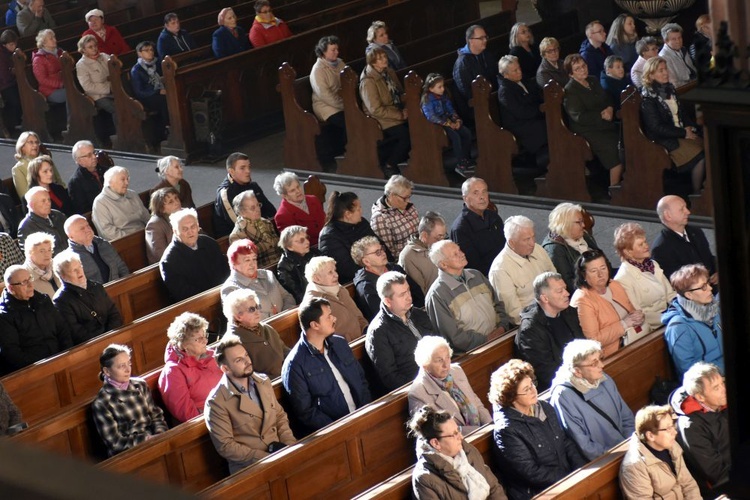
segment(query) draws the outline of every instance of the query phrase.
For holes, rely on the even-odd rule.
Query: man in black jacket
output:
[[[536,277],[533,283],[535,302],[521,311],[521,323],[515,341],[515,355],[528,362],[533,366],[537,379],[539,392],[548,389],[555,374],[562,362],[562,354],[566,344],[575,339],[585,339],[579,323],[576,310],[570,306],[569,295],[561,275],[557,273],[545,272]]]
[[[78,142],[73,146],[71,154],[74,160],[78,166],[68,183],[68,192],[73,202],[77,214],[84,214],[91,211],[94,200],[103,189],[103,177],[108,167],[99,165],[95,154],[94,145],[89,141],[83,140]]]

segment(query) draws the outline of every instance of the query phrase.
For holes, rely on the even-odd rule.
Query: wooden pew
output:
[[[41,94],[33,87],[29,78],[30,66],[27,67],[27,57],[21,49],[16,49],[13,55],[14,68],[23,112],[22,121],[22,127],[26,130],[34,130],[39,136],[41,141],[49,143],[53,142],[53,138],[48,129],[46,114],[50,107],[45,97]]]
[[[116,126],[117,133],[113,142],[113,148],[130,152],[149,153],[148,144],[143,133],[143,122],[148,117],[141,102],[130,96],[123,86],[123,78],[128,78],[129,74],[123,74],[123,65],[117,56],[111,56],[108,62],[108,66],[111,77],[111,88],[114,98],[116,113]]]
[[[588,143],[582,136],[572,133],[565,123],[563,108],[564,89],[554,81],[550,81],[544,88],[544,97],[550,162],[548,166],[548,171],[545,177],[536,179],[537,187],[537,196],[549,198],[572,200],[582,202],[591,202],[591,197],[587,189],[585,173],[587,161],[593,160],[594,156]]]
[[[69,104],[70,115],[68,119],[68,129],[63,132],[64,144],[72,145],[81,140],[91,140],[99,142],[94,126],[94,118],[98,113],[93,99],[87,96],[79,89],[80,85],[78,82],[75,69],[76,61],[68,52],[64,52],[60,57],[62,69],[62,76],[66,92],[66,97]]]

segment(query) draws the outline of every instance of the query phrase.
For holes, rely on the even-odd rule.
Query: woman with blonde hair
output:
[[[374,21],[368,29],[366,40],[368,44],[366,48],[365,55],[375,48],[382,48],[386,53],[388,58],[389,66],[395,71],[405,68],[407,64],[395,44],[390,40],[386,23],[382,21]]]
[[[557,39],[553,37],[546,37],[539,43],[539,49],[542,59],[536,74],[536,80],[539,87],[543,89],[546,84],[551,80],[553,80],[563,87],[569,82],[569,76],[564,67],[563,60],[560,55],[560,45]]]
[[[635,44],[639,39],[636,29],[636,25],[633,16],[629,14],[622,13],[612,22],[606,42],[610,47],[615,55],[622,58],[626,73],[629,73],[638,56],[635,48]]]
[[[19,198],[23,199],[29,188],[28,173],[28,166],[29,162],[40,155],[43,146],[40,138],[38,134],[32,131],[24,131],[19,136],[16,142],[14,158],[18,161],[12,168],[12,176],[14,185]],[[53,163],[54,182],[65,188],[66,184],[62,179],[57,169]]]

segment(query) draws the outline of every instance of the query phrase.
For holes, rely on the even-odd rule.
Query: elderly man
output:
[[[5,288],[0,299],[0,375],[4,375],[56,354],[72,346],[70,327],[54,307],[50,298],[34,290],[31,275],[23,266],[14,265],[7,268],[4,274]]]
[[[65,223],[64,228],[67,236],[70,249],[78,255],[81,261],[85,275],[89,280],[103,284],[129,275],[130,271],[127,266],[113,246],[107,241],[100,237],[95,235],[87,220],[82,215],[72,215]]]
[[[119,327],[123,324],[122,317],[116,306],[105,290],[102,284],[87,279],[79,255],[69,248],[57,255],[53,261],[54,272],[62,282],[62,286],[54,295],[53,302],[56,308],[71,328],[72,341],[75,346],[99,335]]]
[[[248,156],[243,153],[235,152],[228,156],[226,162],[227,176],[218,187],[215,201],[213,221],[214,236],[218,238],[229,234],[233,229],[238,216],[232,208],[232,202],[239,193],[251,189],[261,204],[261,217],[268,219],[274,219],[276,212],[274,205],[269,201],[258,184],[251,180],[251,164]]]
[[[170,221],[174,234],[172,241],[167,247],[159,263],[162,278],[174,302],[178,302],[221,284],[229,274],[228,264],[217,242],[212,238],[204,234],[200,234],[197,211],[191,208],[185,208],[170,215]]]
[[[459,245],[464,252],[468,261],[468,267],[477,270],[486,276],[494,259],[502,249],[506,242],[503,229],[503,221],[497,212],[489,208],[489,198],[487,185],[485,181],[476,177],[471,177],[462,184],[462,195],[464,202],[462,210],[453,223],[450,233],[450,239]]]
[[[310,241],[310,245],[317,245],[319,234],[325,222],[325,214],[322,204],[316,196],[306,194],[296,174],[292,172],[284,172],[275,177],[273,185],[275,192],[283,199],[274,217],[274,221],[279,232],[290,226],[297,225],[306,227]]]
[[[711,253],[708,241],[702,229],[689,225],[689,218],[690,212],[683,198],[671,194],[660,199],[657,205],[657,213],[664,227],[657,236],[652,245],[652,258],[658,262],[667,277],[671,276],[674,271],[688,264],[703,264],[709,272],[711,284],[718,285],[718,275],[715,256]]]
[[[439,270],[439,276],[427,292],[425,303],[427,312],[436,331],[446,337],[457,354],[466,352],[486,342],[499,337],[510,327],[510,322],[502,302],[497,297],[488,279],[481,273],[473,269],[467,269],[467,260],[459,245],[451,241],[445,240],[434,244],[430,250],[430,258]]]
[[[143,229],[150,218],[150,214],[143,204],[138,194],[129,189],[129,172],[125,167],[114,166],[104,173],[104,189],[94,200],[92,212],[92,219],[99,235],[109,241],[118,239]]]
[[[716,365],[698,361],[684,373],[682,387],[672,394],[670,403],[678,417],[677,424],[677,439],[684,452],[685,462],[702,491],[704,498],[714,498],[715,494],[711,495],[711,489],[728,481],[731,462],[726,389],[724,378]]]
[[[85,18],[89,28],[82,33],[81,37],[89,34],[94,35],[97,41],[99,50],[102,53],[118,56],[131,50],[131,49],[117,28],[104,23],[104,14],[102,10],[98,9],[92,9],[86,13]]]
[[[354,357],[351,349],[345,339],[335,333],[336,317],[332,314],[329,302],[325,299],[315,297],[303,302],[299,307],[299,320],[302,327],[302,335],[285,360],[282,369],[282,382],[292,409],[298,419],[308,432],[313,432],[356,410],[371,401],[371,395],[363,369]]]
[[[683,46],[682,28],[677,23],[668,23],[661,28],[661,35],[665,43],[659,52],[659,56],[663,57],[667,62],[667,67],[669,75],[669,82],[673,84],[676,88],[684,85],[696,79],[697,75],[696,69],[690,56],[687,48]]]
[[[290,428],[287,415],[283,407],[276,399],[270,378],[264,374],[254,372],[252,360],[238,336],[230,335],[224,337],[215,348],[215,358],[223,374],[219,383],[207,396],[204,409],[206,427],[217,452],[228,461],[230,474],[235,472],[263,458],[287,445],[297,442]]]
[[[398,264],[405,270],[407,274],[421,289],[425,295],[428,289],[437,278],[439,271],[429,258],[428,251],[434,243],[445,239],[447,234],[446,223],[442,216],[435,212],[428,211],[422,218],[418,227],[418,234],[412,235],[407,244],[401,252],[399,256]]]
[[[82,214],[89,212],[92,210],[94,200],[102,191],[104,184],[104,175],[108,168],[98,164],[94,146],[90,141],[84,140],[78,142],[73,146],[71,154],[78,167],[76,169],[68,184],[68,192],[72,200],[77,213]]]
[[[413,380],[420,370],[414,359],[414,351],[419,340],[426,335],[434,335],[434,329],[427,314],[421,309],[412,307],[412,298],[409,285],[404,274],[394,271],[388,271],[380,276],[377,281],[377,292],[381,300],[380,310],[370,323],[367,330],[365,344],[367,353],[374,365],[379,378],[386,391],[391,391]]]
[[[603,25],[597,20],[589,23],[585,29],[586,38],[581,44],[579,51],[580,54],[587,63],[589,75],[593,76],[598,79],[604,68],[604,62],[607,57],[614,54],[611,48],[606,42],[607,33]]]
[[[394,256],[399,255],[409,240],[411,236],[417,234],[419,217],[416,207],[410,202],[413,190],[413,183],[405,177],[400,175],[393,175],[385,184],[383,196],[376,200],[372,206],[370,224],[375,233]]]
[[[479,75],[484,76],[491,85],[495,86],[498,73],[496,59],[487,49],[488,36],[484,28],[480,25],[471,25],[466,32],[466,45],[458,50],[458,56],[453,68],[453,78],[459,95],[456,103],[459,109],[459,114],[466,119],[474,115],[466,112],[470,110],[468,103],[473,95],[472,82]],[[473,124],[473,118],[468,121]]]
[[[570,307],[569,294],[562,276],[555,272],[545,272],[536,277],[533,281],[534,302],[522,310],[520,325],[515,341],[515,355],[532,365],[538,381],[538,391],[541,392],[549,388],[556,372],[562,362],[562,355],[565,345],[572,340],[585,338],[580,325],[576,309]]]
[[[29,212],[20,223],[18,227],[18,237],[19,245],[23,251],[26,237],[37,232],[44,232],[52,235],[55,239],[55,255],[68,247],[67,239],[64,232],[65,215],[58,211],[51,208],[51,202],[49,193],[47,189],[40,186],[37,186],[30,189],[24,196],[27,203]]]
[[[49,11],[45,7],[45,0],[29,0],[27,6],[19,12],[16,19],[16,25],[21,37],[35,36],[40,31],[44,29],[51,29],[57,26]]]
[[[556,272],[555,267],[543,247],[535,242],[534,221],[524,216],[512,216],[505,221],[504,230],[506,245],[492,263],[488,277],[499,298],[503,301],[507,312],[514,324],[519,325],[520,321],[521,310],[534,302],[534,296],[532,283],[537,276],[545,272]]]

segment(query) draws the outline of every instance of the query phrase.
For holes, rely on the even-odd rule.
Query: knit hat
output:
[[[103,18],[104,16],[103,11],[99,9],[93,9],[86,13],[85,18],[86,22],[88,22],[90,17],[95,16],[97,16]]]

